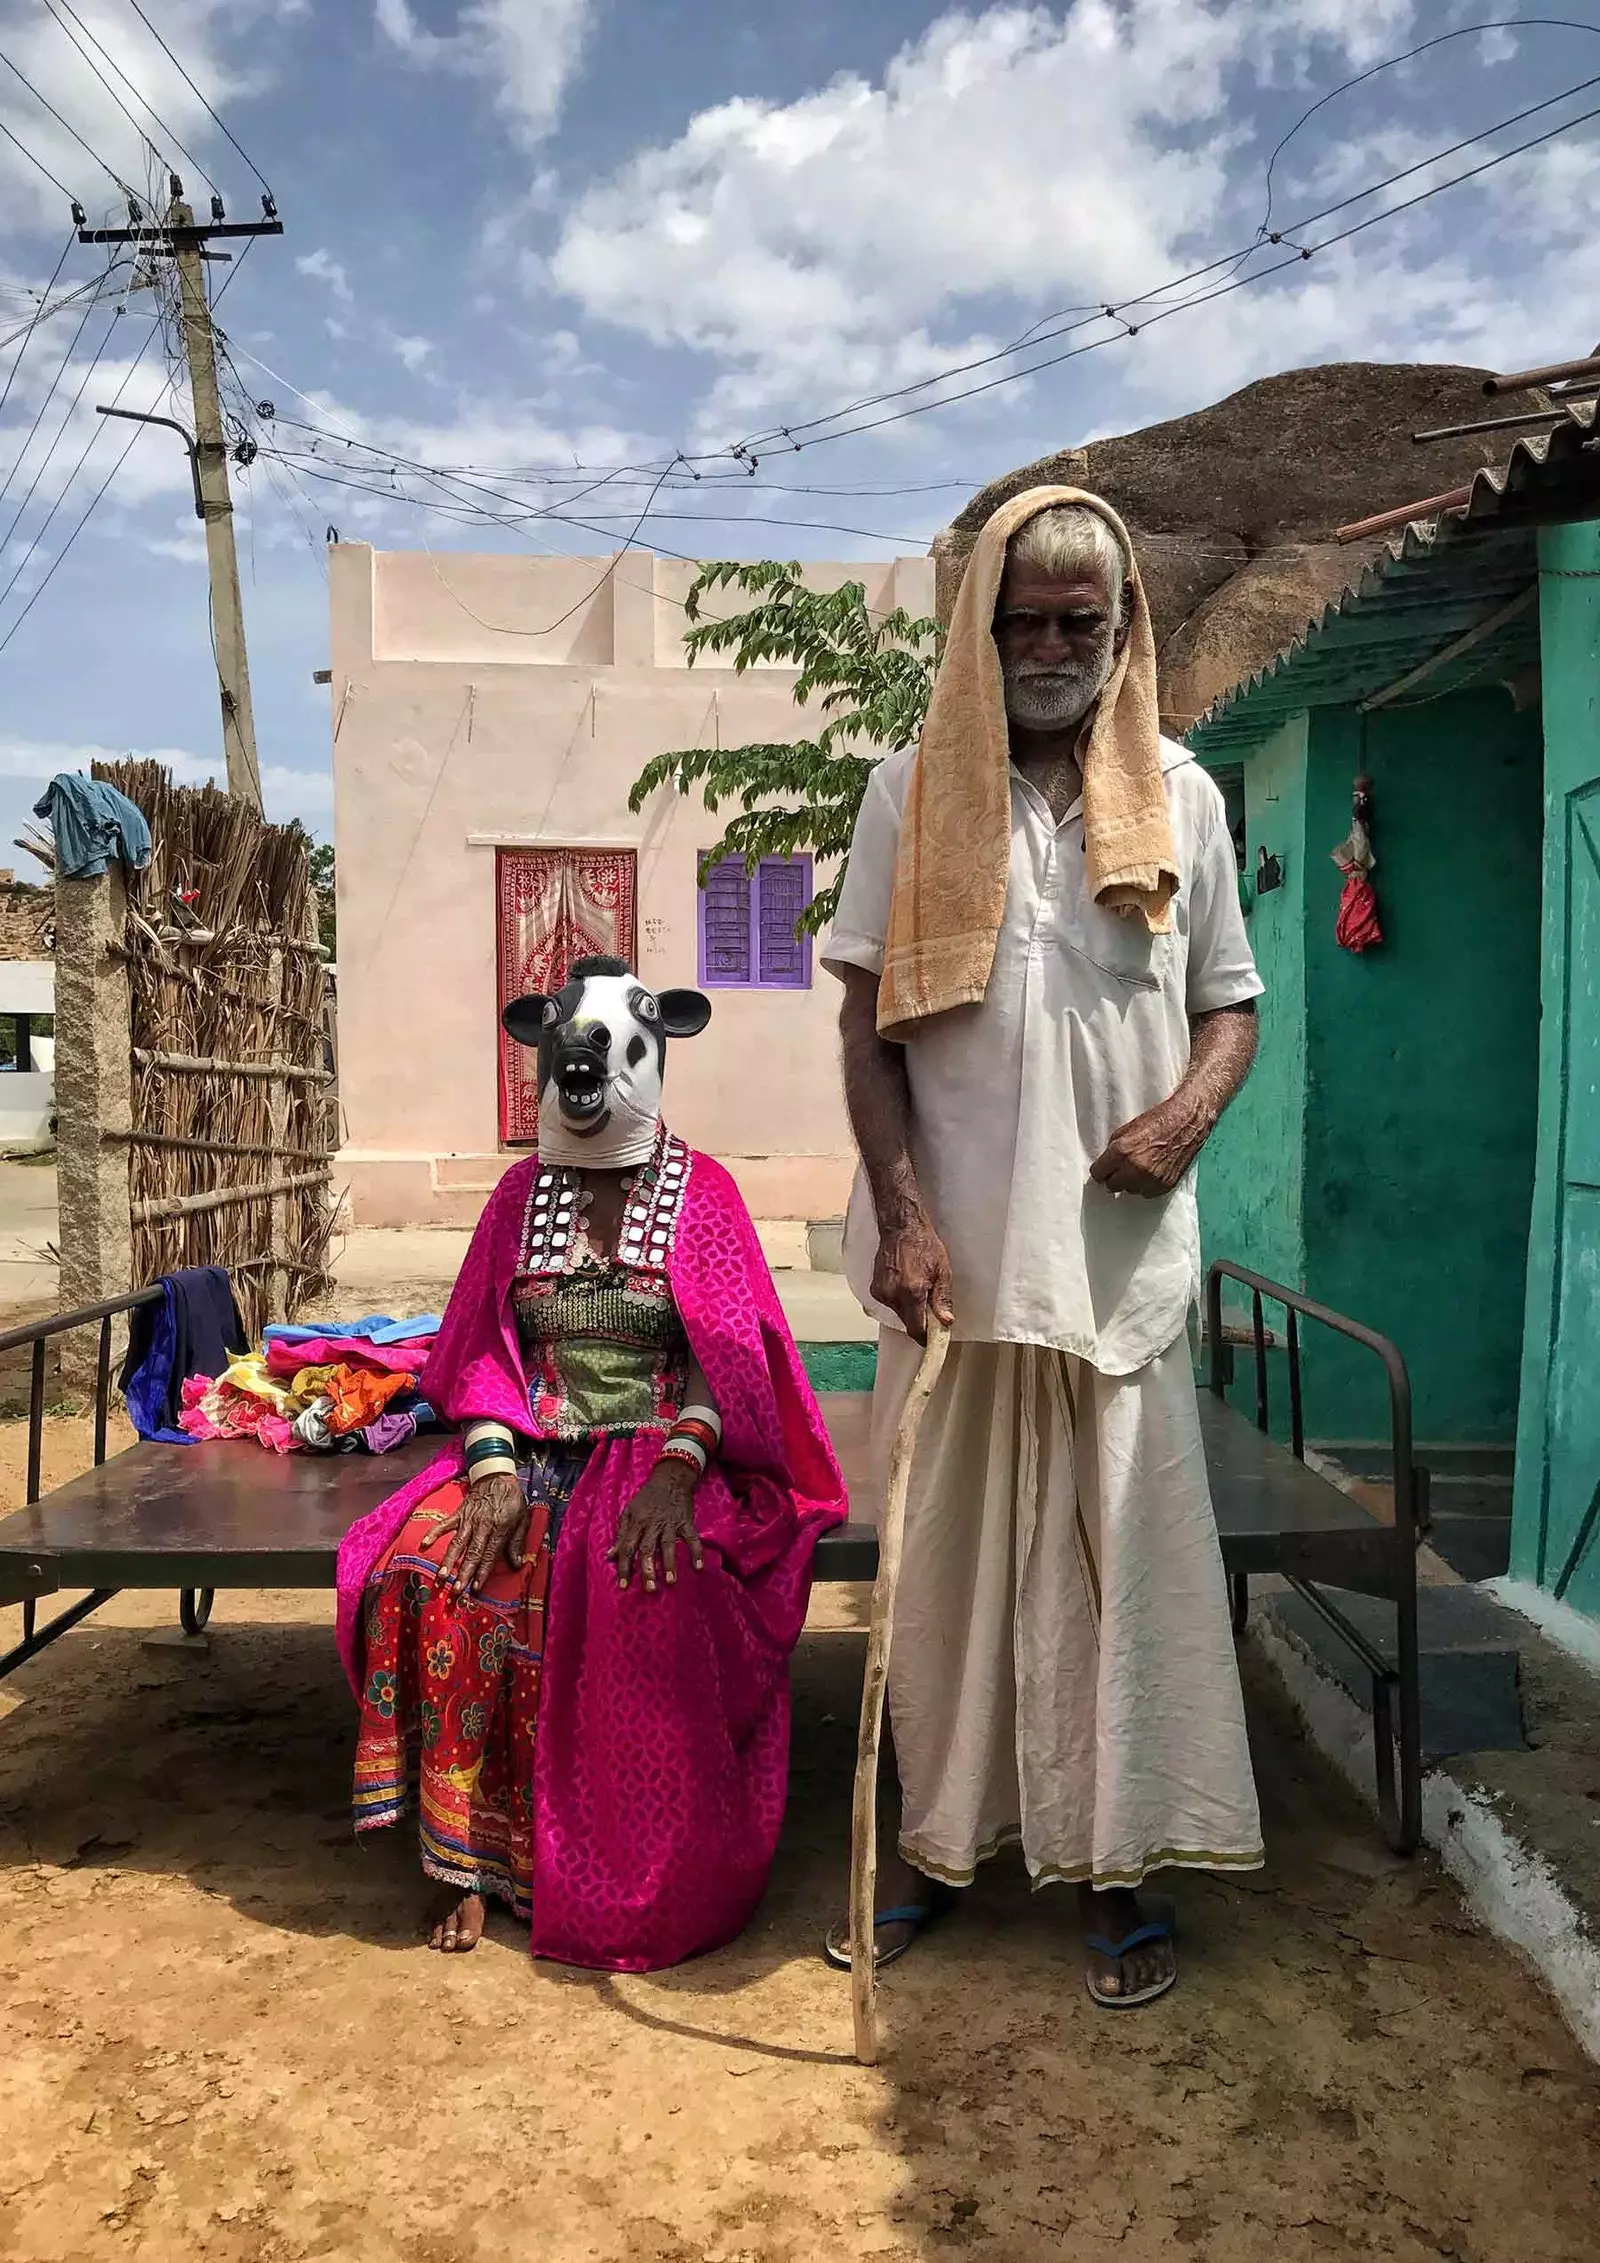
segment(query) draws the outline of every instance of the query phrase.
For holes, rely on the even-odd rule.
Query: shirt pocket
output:
[[[1062,936],[1066,948],[1127,989],[1158,992],[1174,978],[1175,934],[1151,934],[1142,916],[1124,917],[1091,901],[1085,891]]]

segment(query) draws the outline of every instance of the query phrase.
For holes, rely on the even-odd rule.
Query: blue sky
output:
[[[192,87],[124,0],[0,0],[0,51],[38,90],[0,69],[0,121],[98,218],[161,174],[88,55],[205,202],[207,173],[239,217],[259,210],[260,183],[199,98],[204,95],[272,186],[287,232],[224,269],[229,405],[263,453],[234,483],[260,751],[271,814],[329,825],[329,705],[310,677],[327,660],[325,529],[395,547],[608,551],[653,500],[640,541],[691,555],[881,556],[924,545],[975,485],[1046,450],[1198,407],[1267,372],[1328,358],[1442,358],[1514,367],[1589,351],[1600,334],[1600,121],[1593,121],[1265,282],[1182,312],[1025,379],[1000,351],[1067,309],[1129,299],[1253,242],[1271,148],[1318,96],[1408,47],[1494,15],[1433,0],[1075,0],[1071,6],[939,8],[918,0],[389,0],[144,0]],[[63,198],[11,142],[0,138],[0,481],[0,788],[6,841],[51,773],[101,749],[164,753],[184,778],[207,775],[221,752],[201,546],[178,441],[105,429],[95,404],[172,410],[154,293],[111,282],[43,320],[17,348],[69,233]],[[1599,84],[1447,159],[1437,152],[1600,73],[1600,0],[1563,0],[1571,25],[1463,37],[1327,103],[1277,161],[1275,220],[1300,220],[1408,167],[1424,169],[1297,237],[1310,244],[1600,104]],[[917,386],[849,423],[940,404],[853,435],[816,420],[852,401]],[[729,444],[788,425],[814,444],[763,448],[750,478]],[[48,304],[95,281],[101,255],[74,247]],[[1119,333],[1105,318],[1035,346],[1034,361]],[[654,483],[680,449],[703,475]],[[962,403],[946,396],[1001,374],[1011,380]],[[63,546],[114,464],[110,485],[68,550]],[[974,360],[969,379],[925,382]]]

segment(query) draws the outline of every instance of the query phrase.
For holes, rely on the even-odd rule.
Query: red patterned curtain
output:
[[[634,964],[636,948],[636,859],[631,851],[498,850],[497,854],[497,947],[499,1006],[531,993],[553,993],[561,988],[574,961],[591,954],[614,955]],[[500,1137],[507,1145],[531,1145],[537,1137],[537,1065],[535,1053],[502,1035],[500,1041]]]

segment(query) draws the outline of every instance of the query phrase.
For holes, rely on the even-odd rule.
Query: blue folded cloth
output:
[[[418,1341],[437,1335],[442,1325],[441,1315],[428,1315],[418,1318],[397,1320],[387,1316],[370,1316],[353,1322],[331,1321],[312,1324],[272,1324],[264,1330],[265,1340],[291,1344],[320,1340],[359,1340],[382,1346]]]
[[[117,859],[132,870],[144,870],[151,862],[152,840],[144,815],[133,802],[108,784],[80,774],[65,773],[57,775],[34,808],[34,815],[49,820],[55,840],[58,874],[67,879],[98,877]]]
[[[195,1374],[215,1378],[248,1346],[228,1273],[218,1266],[181,1271],[161,1280],[162,1301],[138,1307],[131,1317],[129,1346],[120,1382],[136,1432],[143,1440],[188,1445],[196,1442],[178,1427],[183,1382]]]

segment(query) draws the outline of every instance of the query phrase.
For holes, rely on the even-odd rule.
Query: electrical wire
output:
[[[91,147],[48,98],[39,91],[9,56],[0,51],[0,60],[13,74],[27,90],[100,168],[108,174],[125,196],[133,193],[121,176]]]
[[[117,308],[79,382],[77,390],[65,411],[53,439],[41,459],[4,535],[0,537],[0,557],[5,554],[29,505],[70,426],[89,383],[104,357],[112,339],[117,333],[122,310]]]
[[[4,653],[28,617],[70,552],[111,485],[141,434],[143,427],[135,426],[104,480],[12,625],[0,639],[0,654]],[[0,595],[1,603],[16,583],[14,579]],[[168,398],[165,393],[158,397],[157,408]]]
[[[121,67],[68,0],[43,0],[44,6],[105,87],[142,142],[155,146],[148,131],[139,121],[84,42],[87,41],[122,82],[164,137],[210,189],[217,188],[210,175]],[[158,150],[164,168],[171,170],[170,160]]]
[[[69,203],[73,202],[72,194],[58,178],[4,120],[0,120],[0,131]]]
[[[100,424],[90,434],[85,446],[50,510],[36,531],[26,551],[8,581],[0,591],[0,607],[8,599],[39,547],[47,530],[61,508],[104,429]],[[0,642],[0,652],[4,649],[48,582],[102,496],[144,427],[137,424],[133,429],[128,443],[102,486],[55,561],[24,609],[24,613]],[[140,365],[156,333],[153,328],[125,373],[113,397],[111,406],[117,405]],[[165,399],[165,390],[160,398]]]
[[[1018,349],[1013,345],[950,367],[925,379],[864,398],[823,415],[754,433],[709,457],[699,457],[695,461],[706,462],[775,445],[781,439],[798,452],[816,441],[795,441],[794,434],[811,432],[829,438],[841,436],[821,433],[818,429],[856,414],[860,410],[899,400],[1009,358]],[[1600,81],[1600,74],[1565,88],[1557,94],[1499,120],[1426,157],[1301,218],[1276,234],[1283,242],[1424,171],[1467,148],[1595,87]],[[1239,252],[1230,252],[1142,294],[1101,304],[1095,311],[1056,330],[1041,332],[1035,324],[1032,342],[1036,345],[1076,332],[1103,318],[1122,319],[1128,314],[1153,310],[1134,329],[1145,327],[1158,318],[1192,304],[1207,304],[1213,292],[1203,293],[1166,308],[1158,303],[1171,292],[1237,266],[1264,246],[1260,236]],[[1595,114],[1590,111],[1495,157],[1486,164],[1441,183],[1427,194],[1439,193],[1560,134],[1586,122]],[[1294,261],[1277,263],[1241,280],[1247,283],[1277,272]],[[1388,208],[1374,219],[1389,218],[1424,199],[1416,199]],[[1360,230],[1349,230],[1312,249],[1321,250]],[[958,393],[932,405],[948,405],[948,401],[968,398],[968,393]],[[1033,365],[1038,368],[1057,366],[1055,360]],[[1030,373],[1025,370],[1013,373],[1010,381]],[[1308,256],[1295,247],[1296,257]],[[1116,338],[1095,342],[1113,344]],[[877,429],[876,425],[850,429]],[[1120,335],[1130,334],[1127,325]],[[989,387],[973,388],[981,392]]]
[[[809,440],[792,442],[795,451],[885,427],[937,408],[947,407],[1030,377],[1120,341],[1173,316],[1210,303],[1261,282],[1397,216],[1489,172],[1523,154],[1600,117],[1599,106],[1562,123],[1451,178],[1349,226],[1311,246],[1291,247],[1291,256],[1243,276],[1235,276],[1223,284],[1167,307],[1157,306],[1144,314],[1141,322],[1111,336],[1091,340],[1079,346],[929,402],[916,403],[883,417],[842,426],[839,430],[818,432]],[[1414,174],[1439,160],[1432,158],[1406,171]],[[1121,302],[1128,307],[1146,307],[1150,302]],[[760,444],[754,441],[740,445],[750,449]],[[818,418],[814,423],[829,423],[830,418]],[[1346,204],[1363,200],[1359,197],[1345,200]],[[1363,196],[1376,192],[1368,189]]]
[[[98,299],[93,297],[87,304],[70,344],[65,351],[13,463],[0,486],[0,503],[4,500],[26,457],[64,374],[69,366],[98,303]],[[113,271],[109,265],[105,273]]]
[[[7,374],[4,387],[0,392],[0,414],[4,411],[14,382],[35,332],[48,313],[60,310],[49,308],[49,294],[58,280],[76,240],[75,228],[69,235],[31,319],[23,333],[20,347]],[[4,343],[8,345],[12,342],[9,337]]]
[[[255,177],[270,198],[271,184],[239,142],[236,137],[146,13],[139,0],[128,0],[133,11],[203,106],[215,124]]]

